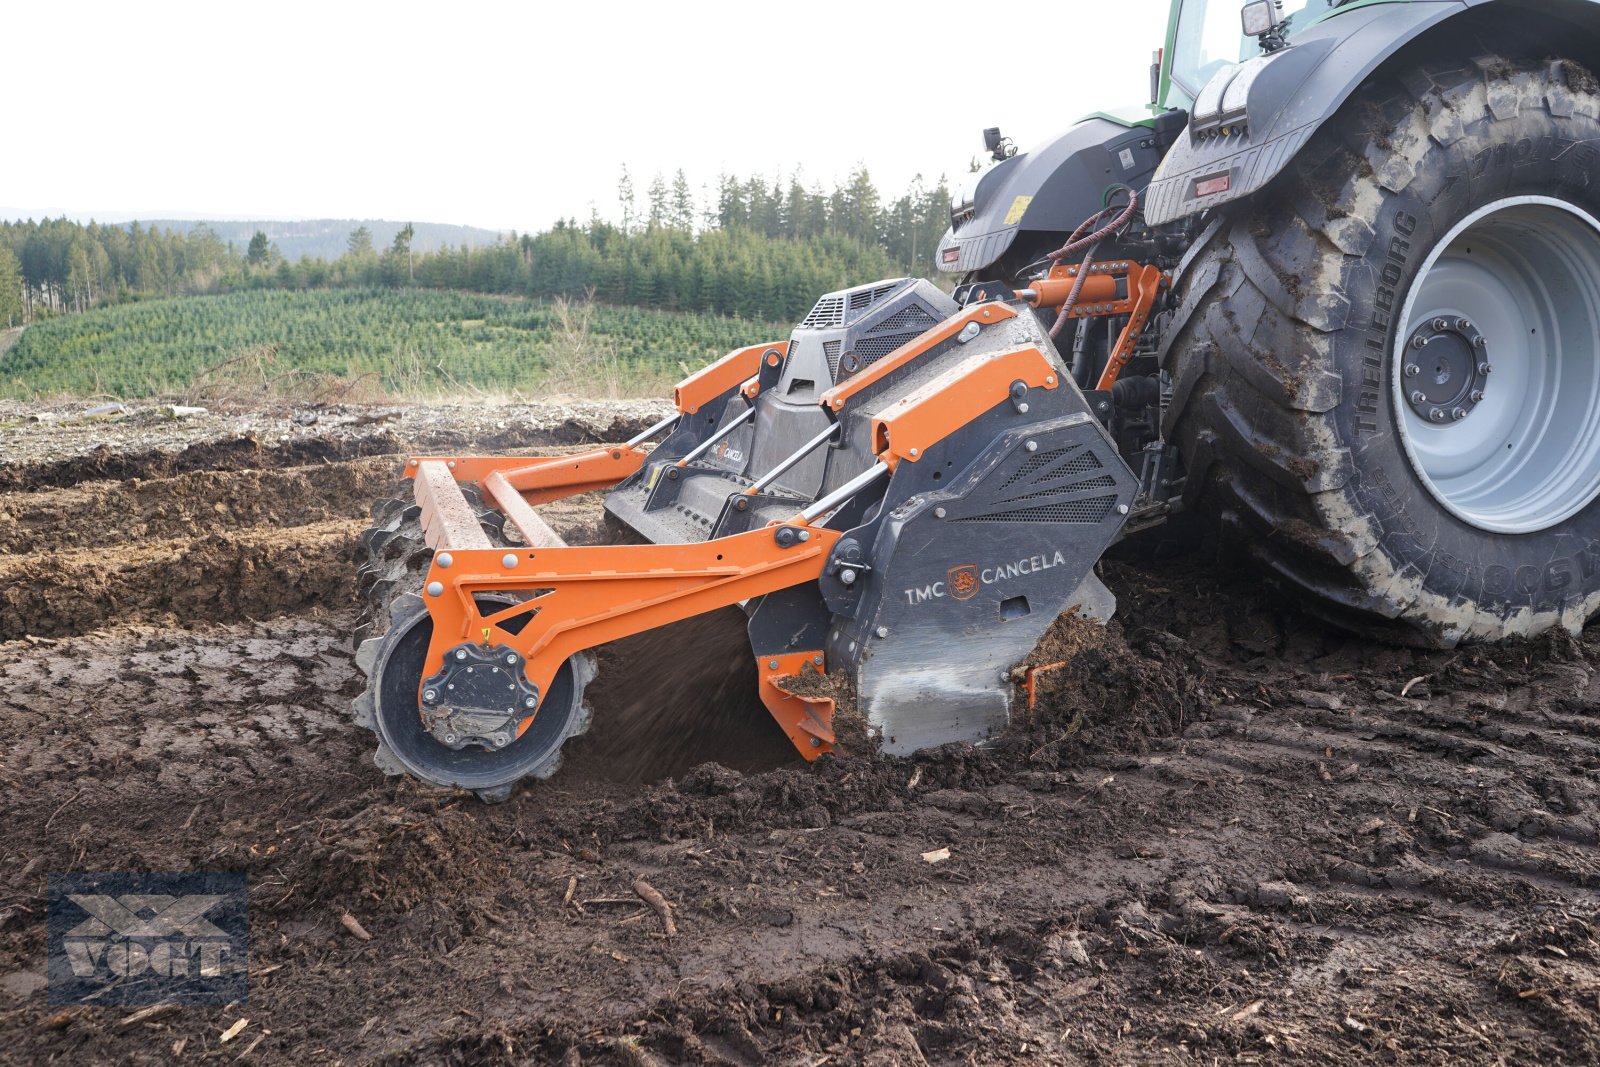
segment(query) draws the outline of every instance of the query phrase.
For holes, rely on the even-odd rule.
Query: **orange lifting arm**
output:
[[[434,625],[422,678],[439,671],[445,652],[466,640],[513,648],[523,656],[529,680],[545,693],[563,661],[577,652],[794,585],[817,580],[841,532],[790,523],[699,543],[517,549],[469,549],[452,551],[446,567],[436,554],[428,576],[426,603]],[[507,607],[493,604],[487,614],[472,594],[491,591],[530,592],[533,598]],[[514,633],[504,626],[526,620]]]
[[[956,335],[971,322],[983,324],[995,323],[1016,316],[1015,310],[1001,304],[987,303],[969,308],[962,314],[950,318],[873,363],[863,371],[824,392],[820,401],[823,407],[835,412],[843,408],[850,398],[896,371],[925,352]]]
[[[482,483],[499,473],[533,505],[611,486],[636,472],[650,454],[628,444],[606,446],[582,453],[559,457],[419,457],[411,459],[406,466],[406,477],[416,477],[423,463],[442,463],[455,481]]]
[[[902,460],[916,462],[930,446],[1009,398],[1013,382],[1021,381],[1031,388],[1055,389],[1059,386],[1054,365],[1036,346],[1026,346],[970,356],[950,368],[873,419],[873,447],[879,458],[893,469]]]
[[[788,341],[781,341],[734,350],[715,362],[703,368],[681,381],[674,390],[674,403],[682,414],[696,414],[701,406],[730,391],[744,388],[750,379],[757,377],[763,360],[775,367],[787,352]]]
[[[1110,390],[1124,367],[1131,359],[1140,336],[1162,286],[1166,284],[1167,278],[1159,268],[1147,265],[1134,268],[1130,275],[1129,286],[1131,307],[1128,312],[1130,316],[1096,386],[1096,390]]]

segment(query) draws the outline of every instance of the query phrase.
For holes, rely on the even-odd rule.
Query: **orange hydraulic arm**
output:
[[[1162,287],[1168,284],[1168,278],[1158,267],[1121,261],[1092,264],[1079,290],[1077,300],[1067,313],[1070,319],[1124,315],[1130,316],[1094,389],[1111,390],[1121,371],[1131,359]],[[1081,269],[1078,265],[1056,264],[1044,278],[1036,280],[1018,294],[1035,307],[1061,307],[1071,294]],[[1118,296],[1123,280],[1126,284],[1125,296]]]

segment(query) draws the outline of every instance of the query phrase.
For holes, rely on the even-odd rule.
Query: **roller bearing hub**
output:
[[[497,751],[517,739],[519,723],[533,715],[539,704],[539,690],[526,677],[521,655],[510,649],[465,643],[448,651],[443,669],[422,682],[420,708],[424,726],[437,741],[457,751],[472,745]]]
[[[1471,320],[1463,317],[1438,317],[1425,322],[1413,331],[1406,346],[1402,370],[1405,397],[1412,410],[1432,424],[1445,424],[1465,419],[1485,397],[1492,368],[1488,356],[1487,340]]]

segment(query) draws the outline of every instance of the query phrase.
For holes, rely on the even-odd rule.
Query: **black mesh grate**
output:
[[[839,367],[840,351],[842,342],[836,339],[824,342],[824,354],[827,361],[831,377],[837,381]]]
[[[872,327],[871,333],[880,333],[913,329],[920,333],[937,324],[938,320],[919,305],[911,305],[890,316],[880,323]]]
[[[1103,521],[1115,505],[1116,497],[1112,495],[1084,500],[1035,506],[982,515],[963,517],[953,521],[988,523],[1002,522],[1023,523],[1094,524]]]
[[[865,366],[872,363],[918,337],[921,332],[910,332],[898,334],[864,338],[855,344],[853,351],[860,365]]]

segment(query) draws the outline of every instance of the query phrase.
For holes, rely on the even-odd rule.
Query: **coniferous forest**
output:
[[[343,256],[286,260],[260,232],[242,248],[224,242],[204,223],[183,230],[57,220],[0,222],[0,328],[122,301],[262,289],[389,288],[413,287],[548,298],[593,295],[597,302],[785,321],[801,316],[819,294],[841,286],[892,275],[930,273],[933,251],[948,222],[949,191],[943,178],[930,187],[919,180],[896,199],[881,195],[863,168],[829,190],[799,179],[723,178],[697,198],[680,170],[671,180],[656,175],[641,191],[625,171],[616,190],[621,218],[567,219],[540,233],[508,233],[492,246],[413,251],[409,224],[385,247],[376,247],[365,226],[351,230]]]

